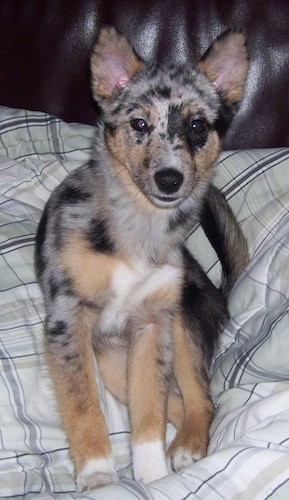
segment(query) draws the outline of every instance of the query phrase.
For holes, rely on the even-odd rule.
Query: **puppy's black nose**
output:
[[[164,193],[169,194],[176,193],[179,189],[183,182],[183,174],[171,168],[167,168],[157,172],[155,175],[155,181],[159,189]]]

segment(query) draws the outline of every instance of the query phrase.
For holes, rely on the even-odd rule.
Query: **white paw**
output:
[[[90,459],[82,470],[77,477],[76,484],[77,482],[77,492],[81,492],[83,491],[101,487],[114,482],[118,481],[118,477],[115,471],[112,459],[110,458],[107,459],[103,458],[101,459]]]
[[[135,444],[132,446],[133,464],[134,478],[136,481],[140,481],[146,484],[159,479],[169,474],[167,467],[163,444],[159,439],[158,441],[148,442],[140,444]]]
[[[192,453],[190,450],[183,447],[179,447],[175,452],[171,458],[172,462],[172,467],[174,471],[178,471],[184,468],[201,459],[202,455],[199,453]]]

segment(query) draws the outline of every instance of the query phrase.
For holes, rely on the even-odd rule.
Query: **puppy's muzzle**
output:
[[[162,193],[169,194],[177,193],[183,183],[184,178],[182,173],[178,171],[171,168],[167,168],[159,171],[155,174],[155,182],[157,186]]]

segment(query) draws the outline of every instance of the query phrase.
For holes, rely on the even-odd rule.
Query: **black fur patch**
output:
[[[115,124],[107,122],[106,124],[105,122],[105,128],[106,132],[110,134],[112,136],[114,136],[117,129],[117,126]]]
[[[61,192],[61,198],[60,203],[63,204],[76,204],[80,202],[85,201],[91,197],[91,194],[85,191],[78,186],[66,183]]]
[[[51,299],[53,300],[59,292],[60,286],[58,282],[53,275],[49,280],[49,294]]]
[[[48,214],[47,216],[48,207],[46,206],[42,214],[38,227],[35,240],[35,256],[34,254],[35,262],[35,267],[37,278],[39,279],[43,273],[46,267],[46,259],[45,259],[42,251],[44,242],[46,237]]]
[[[239,106],[238,103],[232,104],[227,104],[226,102],[222,102],[221,108],[220,108],[218,117],[215,121],[213,125],[214,129],[216,130],[220,137],[220,139],[224,137],[227,131],[230,126],[233,119],[238,110]]]
[[[64,280],[60,281],[52,275],[49,280],[49,293],[51,300],[55,299],[56,296],[60,294],[68,296],[74,296],[74,295],[72,291],[71,282],[68,278]]]
[[[58,320],[57,322],[56,320],[54,327],[52,328],[47,329],[47,335],[50,337],[54,337],[63,336],[67,333],[68,329],[68,326],[66,322],[62,320]]]
[[[148,158],[145,158],[143,162],[143,166],[146,171],[149,167],[150,163],[150,162]]]
[[[168,99],[171,97],[171,88],[167,86],[155,86],[153,90],[152,91],[152,95],[156,95],[163,98]]]
[[[216,218],[216,214],[214,214],[210,207],[208,202],[206,200],[201,210],[200,222],[208,239],[215,250],[222,264],[224,275],[229,276],[232,274],[231,261],[228,256],[226,247],[224,244],[224,234],[220,227]],[[222,196],[222,193],[219,194]]]
[[[138,97],[138,104],[139,106],[143,106],[150,105],[155,98],[159,98],[168,99],[171,97],[171,88],[165,85],[155,85],[144,93]]]
[[[205,125],[203,132],[197,134],[193,132],[192,127],[193,116],[186,119],[185,131],[186,129],[186,140],[191,154],[194,155],[196,151],[196,149],[200,148],[204,146],[207,140],[209,131],[210,131],[210,127],[208,123],[204,121]]]
[[[183,254],[185,269],[185,282],[183,287],[182,300],[183,320],[184,318],[186,329],[191,330],[196,341],[199,337],[199,346],[203,353],[205,360],[209,363],[214,352],[219,335],[228,318],[228,314],[225,300],[220,290],[214,286],[198,263],[191,255],[188,250],[184,247]]]
[[[181,137],[184,135],[184,127],[183,120],[181,112],[181,107],[179,106],[174,105],[170,105],[168,111],[168,132],[169,138],[172,142],[176,136]]]
[[[173,231],[177,230],[180,226],[184,226],[188,219],[191,211],[179,209],[176,214],[172,217],[170,218],[169,223],[169,231]]]
[[[81,356],[77,353],[72,354],[66,355],[65,354],[64,359],[67,362],[71,362],[71,361],[75,362],[75,361],[80,358],[78,357]],[[79,367],[77,367],[80,371],[82,368],[81,364]]]
[[[114,249],[113,243],[109,236],[105,222],[103,220],[94,218],[90,220],[89,227],[88,232],[87,230],[86,236],[89,241],[95,250],[107,253],[112,253]]]

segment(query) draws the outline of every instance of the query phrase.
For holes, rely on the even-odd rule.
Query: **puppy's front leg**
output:
[[[176,321],[174,333],[174,371],[180,391],[181,391],[183,404],[174,397],[175,401],[170,402],[171,411],[172,415],[178,411],[181,415],[184,409],[184,418],[183,423],[178,429],[177,434],[168,451],[168,456],[171,457],[173,469],[177,471],[203,457],[206,455],[209,437],[209,429],[213,415],[213,405],[209,395],[209,386],[208,381],[202,373],[201,365],[202,359],[200,350],[194,342],[191,333],[183,326],[182,321]]]
[[[100,406],[95,376],[91,338],[91,328],[95,319],[85,307],[76,306],[75,311],[68,316],[63,313],[60,317],[56,307],[54,313],[49,316],[46,329],[46,348],[47,358],[54,380],[60,407],[65,425],[67,429],[71,455],[74,461],[77,477],[77,487],[79,491],[100,487],[118,479],[114,468],[105,420]]]
[[[170,366],[166,333],[166,326],[160,321],[142,325],[134,324],[129,351],[128,366],[128,397],[132,434],[132,450],[134,478],[145,483],[156,480],[168,474],[164,449],[164,445],[166,425],[166,410],[168,387],[168,377]]]

